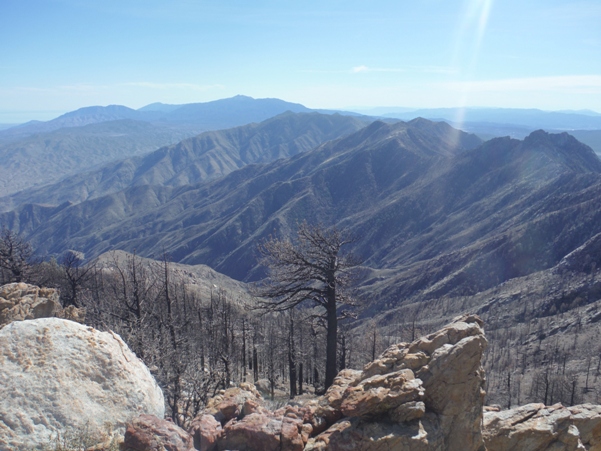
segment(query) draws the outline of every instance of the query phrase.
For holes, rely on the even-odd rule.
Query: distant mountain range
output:
[[[240,95],[235,97],[203,103],[196,103],[180,105],[166,105],[158,103],[152,104],[137,110],[119,105],[85,107],[65,114],[55,119],[45,122],[33,121],[0,132],[0,140],[13,140],[36,133],[48,132],[60,129],[127,119],[171,126],[177,125],[181,127],[190,128],[197,133],[208,130],[223,129],[254,122],[258,122],[286,111],[299,112],[307,112],[311,110],[299,104],[287,102],[279,99],[254,99],[250,97]]]
[[[433,109],[419,109],[411,111],[391,112],[384,114],[384,116],[404,120],[410,120],[416,117],[422,117],[434,120],[444,120],[460,124],[465,122],[470,123],[487,123],[520,126],[532,129],[559,130],[586,130],[601,129],[601,114],[590,111],[580,112],[568,112],[546,111],[535,109],[489,108],[437,108]]]
[[[152,104],[137,110],[118,105],[85,107],[46,122],[34,121],[0,131],[0,196],[6,196],[34,186],[39,186],[54,182],[66,176],[80,173],[108,162],[146,153],[208,130],[226,129],[237,126],[260,122],[284,112],[312,112],[304,106],[276,99],[255,99],[243,96],[203,103],[176,105]]]
[[[57,181],[68,175],[77,174],[108,162],[130,156],[143,154],[172,143],[177,142],[189,136],[187,132],[129,119],[121,119],[35,134],[18,140],[0,144],[0,195],[8,195],[35,186],[43,185]]]
[[[0,222],[25,235],[42,253],[59,254],[68,248],[85,252],[88,259],[113,249],[124,249],[149,257],[167,250],[177,262],[207,265],[238,280],[256,280],[262,276],[255,253],[257,243],[271,234],[287,235],[304,219],[347,227],[359,238],[354,249],[364,260],[363,293],[374,299],[374,308],[386,300],[415,296],[472,295],[507,280],[554,267],[561,259],[601,231],[601,162],[590,148],[565,133],[530,132],[521,140],[505,137],[486,141],[442,123],[419,118],[406,122],[371,122],[370,118],[306,112],[306,108],[272,99],[238,97],[214,103],[214,119],[237,103],[240,109],[233,117],[266,115],[291,106],[304,112],[287,112],[256,123],[201,134],[150,152],[144,150],[160,140],[176,139],[177,129],[131,118],[139,114],[155,118],[200,117],[208,112],[208,104],[184,106],[153,104],[136,111],[121,107],[91,108],[61,116],[56,123],[81,125],[40,133],[3,146],[0,156],[5,163],[3,181],[20,172],[37,182],[60,166],[71,166],[72,174],[48,185],[27,188],[0,199]],[[86,143],[85,163],[77,164],[80,143]],[[91,151],[96,136],[100,144],[96,153]],[[595,114],[578,114],[597,121]]]
[[[122,159],[104,165],[92,171],[77,173],[52,184],[23,190],[0,199],[0,210],[7,210],[24,203],[61,204],[65,202],[77,202],[115,192],[131,186],[156,185],[177,187],[217,178],[249,164],[270,162],[280,158],[286,158],[311,149],[324,142],[350,134],[367,125],[369,121],[355,117],[314,113],[285,113],[264,121],[221,131],[206,132],[197,136],[140,156]],[[135,122],[127,125],[130,129],[129,140],[120,139],[117,145],[107,136],[100,151],[111,154],[114,161],[120,151],[123,156],[133,152],[123,152],[124,144],[142,146],[148,142],[157,142],[159,138],[151,133],[158,130],[145,123]],[[39,165],[29,163],[19,173],[27,175],[34,171],[51,171],[59,164],[65,164],[59,153],[46,151],[38,155],[18,154],[31,160],[38,160]],[[69,136],[73,141],[83,131],[106,127],[113,130],[119,125],[125,125],[121,121],[104,123],[75,128]],[[9,180],[20,160],[0,170],[5,170],[7,185],[14,186]],[[48,179],[54,174],[34,174],[35,180]],[[88,150],[86,162],[92,161],[94,154]],[[135,124],[140,129],[140,133],[132,136]],[[63,138],[61,148],[65,148],[67,138]],[[55,144],[54,139],[45,143]],[[71,163],[72,168],[78,165]]]
[[[75,204],[67,203],[56,206],[27,204],[0,216],[1,222],[22,233],[44,252],[59,253],[66,249],[82,250],[89,258],[117,247],[147,256],[159,255],[166,249],[178,263],[205,264],[237,280],[255,280],[263,274],[256,264],[256,244],[271,234],[288,235],[302,219],[347,227],[359,238],[354,249],[363,259],[365,267],[361,291],[372,300],[371,308],[378,311],[389,300],[415,296],[469,295],[495,286],[504,281],[548,268],[601,231],[601,163],[592,150],[566,133],[534,132],[522,141],[503,137],[483,143],[480,139],[442,124],[419,119],[406,123],[387,124],[378,121],[345,137],[324,143],[313,150],[265,164],[251,164],[213,181],[176,186],[142,184]],[[221,136],[236,135],[231,131]]]
[[[557,131],[568,131],[601,155],[601,114],[590,110],[568,111],[546,111],[535,109],[492,108],[446,108],[420,109],[400,108],[389,107],[359,110],[365,114],[400,119],[405,121],[420,117],[438,121],[442,120],[457,128],[470,133],[474,133],[486,140],[494,137],[509,136],[513,138],[523,139],[533,131],[543,129],[550,132]]]

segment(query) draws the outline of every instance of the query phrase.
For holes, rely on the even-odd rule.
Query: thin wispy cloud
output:
[[[374,68],[363,65],[362,65],[351,68],[351,72],[354,73],[379,72],[406,72],[406,69],[400,68]]]

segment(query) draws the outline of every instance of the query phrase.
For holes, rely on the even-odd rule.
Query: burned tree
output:
[[[326,327],[326,366],[325,385],[326,389],[331,385],[337,373],[337,350],[339,309],[344,304],[348,304],[349,298],[343,290],[349,285],[351,277],[350,269],[357,265],[357,259],[347,253],[342,252],[344,246],[353,242],[348,232],[335,228],[325,228],[321,226],[314,226],[303,222],[298,228],[296,240],[272,238],[258,246],[262,257],[261,263],[268,268],[268,278],[257,286],[256,294],[265,300],[259,302],[259,307],[267,311],[280,312],[292,309],[305,302],[322,308]]]
[[[34,266],[33,257],[34,252],[31,244],[9,229],[3,226],[0,232],[0,280],[2,283],[21,282],[29,282],[32,276]]]

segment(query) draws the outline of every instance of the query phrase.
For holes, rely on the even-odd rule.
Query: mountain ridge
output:
[[[190,264],[202,263],[238,280],[253,281],[262,277],[262,269],[256,265],[256,243],[270,236],[288,236],[302,220],[346,227],[359,238],[353,249],[364,260],[364,276],[359,288],[361,295],[370,299],[371,311],[377,311],[392,299],[427,298],[451,295],[466,296],[485,290],[505,281],[555,266],[563,257],[601,231],[601,164],[592,150],[566,134],[533,133],[525,140],[499,138],[482,143],[478,138],[450,128],[446,123],[419,122],[390,124],[376,122],[348,136],[319,145],[316,149],[266,164],[251,164],[213,181],[175,187],[142,185],[58,209],[31,205],[0,215],[0,220],[32,240],[41,249],[55,254],[66,248],[82,250],[91,257],[115,247],[155,256],[167,249],[175,261]]]
[[[122,189],[129,185],[158,184],[177,186],[218,177],[248,164],[266,162],[305,151],[324,141],[351,133],[366,125],[362,119],[347,116],[312,113],[285,113],[261,122],[219,131],[207,132],[172,145],[161,148],[142,156],[116,161],[91,172],[76,174],[52,185],[27,190],[8,197],[0,198],[0,205],[4,210],[28,202],[61,204],[66,201],[78,202]]]

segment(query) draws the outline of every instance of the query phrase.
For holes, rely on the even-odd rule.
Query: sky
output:
[[[257,98],[278,98],[314,108],[348,108],[396,107],[419,108],[476,106],[573,110],[588,109],[601,112],[601,0],[531,0],[235,0],[0,0],[0,123],[18,123],[33,119],[46,120],[84,106],[118,104],[136,108],[155,102],[175,104],[209,101],[241,94]]]

